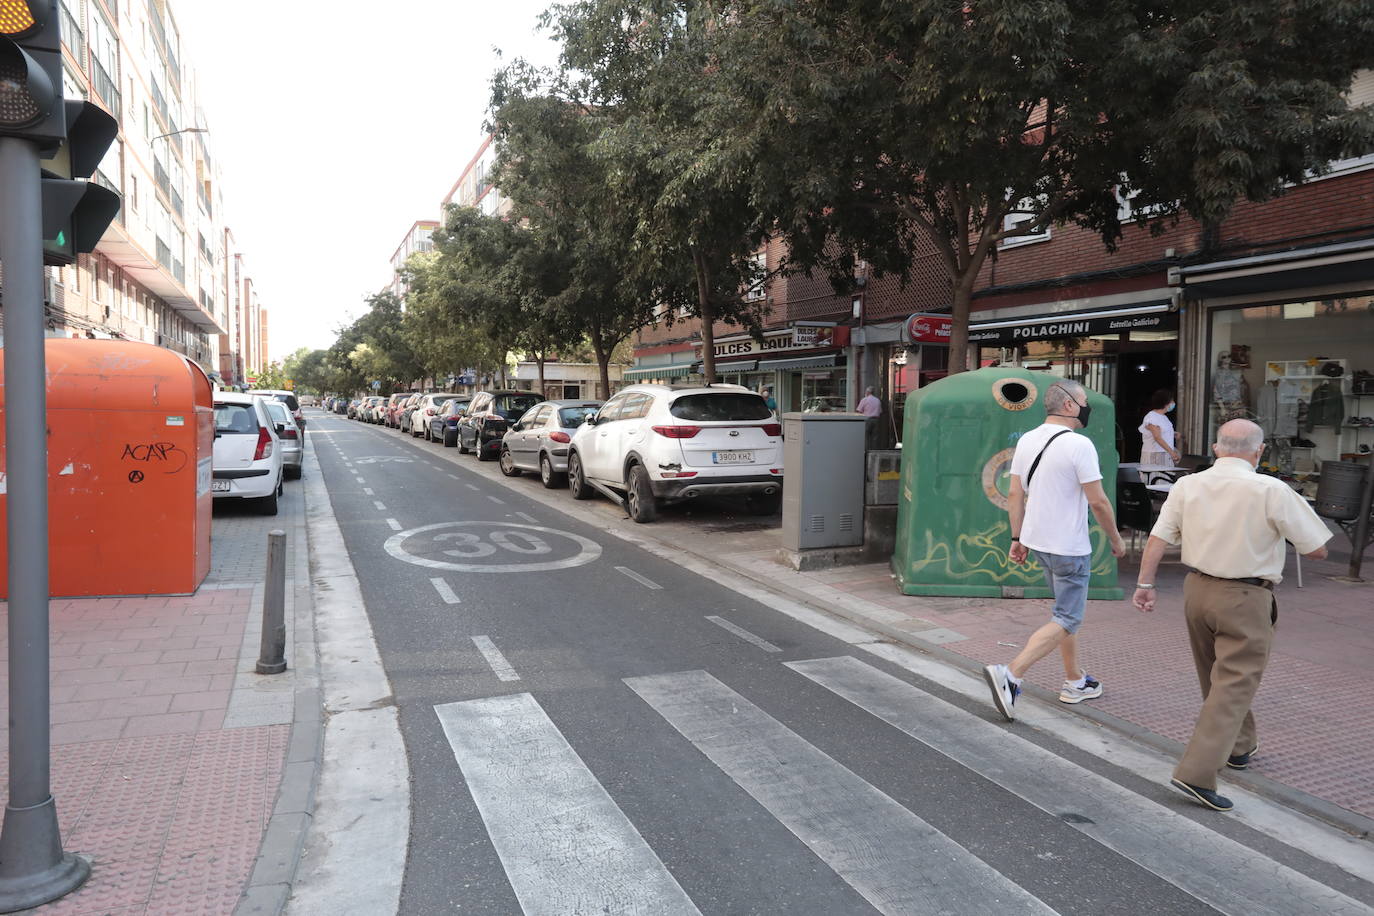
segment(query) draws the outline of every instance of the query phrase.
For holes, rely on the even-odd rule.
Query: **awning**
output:
[[[748,360],[720,361],[715,362],[715,368],[718,373],[737,373],[754,371],[758,364],[758,359],[750,359]],[[699,372],[703,364],[698,362],[694,364]]]
[[[796,370],[812,368],[832,367],[836,365],[840,354],[834,353],[821,355],[786,359],[764,360],[760,361],[758,366],[759,370]]]
[[[625,370],[622,375],[623,379],[627,381],[636,381],[648,379],[665,379],[680,378],[691,374],[694,363],[681,363],[652,367],[640,368]]]
[[[1170,310],[1169,301],[1120,308],[1045,315],[1035,317],[973,322],[969,326],[969,342],[990,345],[1003,345],[1068,337],[1082,337],[1139,330],[1166,330],[1178,327],[1178,314]]]
[[[1374,239],[1358,240],[1175,268],[1170,271],[1169,282],[1212,296],[1226,296],[1268,292],[1286,288],[1311,287],[1358,283],[1370,286],[1374,270]]]

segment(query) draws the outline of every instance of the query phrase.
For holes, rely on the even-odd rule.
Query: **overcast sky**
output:
[[[362,299],[391,282],[390,257],[414,220],[439,218],[439,205],[481,142],[491,76],[502,61],[521,57],[551,65],[558,50],[537,28],[537,16],[551,0],[392,0],[374,5],[310,0],[173,0],[172,9],[182,36],[182,62],[198,71],[212,148],[221,172],[226,218],[269,316],[269,358],[277,361],[300,346],[327,347],[337,327],[363,313]]]

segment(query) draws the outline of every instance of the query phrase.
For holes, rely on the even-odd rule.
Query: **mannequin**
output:
[[[1238,417],[1248,416],[1248,386],[1240,369],[1233,367],[1230,350],[1219,352],[1213,375],[1213,388],[1212,397],[1217,410],[1216,422],[1220,423]]]

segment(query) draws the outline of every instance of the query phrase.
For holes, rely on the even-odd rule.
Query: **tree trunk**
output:
[[[602,400],[608,399],[610,395],[609,360],[611,355],[605,346],[602,337],[599,324],[594,324],[590,336],[600,376],[598,397]]]
[[[546,356],[543,351],[536,351],[535,356],[536,366],[537,364],[538,390],[541,398],[547,398],[545,380],[545,368]]]
[[[969,368],[967,363],[971,301],[971,290],[961,277],[956,283],[952,292],[950,351],[948,361],[948,372],[952,375],[965,371]]]
[[[699,250],[693,250],[694,269],[698,294],[698,308],[701,324],[703,374],[706,386],[716,383],[714,347],[714,312],[710,296],[711,291],[710,274],[705,258]]]

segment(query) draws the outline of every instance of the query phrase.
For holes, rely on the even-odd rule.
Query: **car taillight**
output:
[[[678,439],[686,439],[695,437],[700,431],[701,427],[686,425],[677,425],[673,426],[652,426],[653,431],[667,438]]]
[[[431,406],[430,408],[426,408],[425,413],[426,416],[431,416],[431,417],[435,415],[435,411]]]
[[[664,478],[688,478],[696,476],[700,472],[694,471],[679,471],[675,472],[671,471],[663,471],[660,475]]]
[[[253,461],[262,460],[271,456],[273,447],[272,437],[269,431],[264,427],[259,427],[259,434],[254,454]]]
[[[287,427],[281,435],[281,438],[294,440],[298,438],[297,430],[289,427]]]
[[[560,431],[556,431],[549,434],[549,437],[552,441],[562,443],[570,443],[571,438],[567,433]]]
[[[782,432],[782,428],[781,424],[771,423],[769,424],[765,424],[761,427],[766,436],[773,437],[781,436]]]

